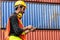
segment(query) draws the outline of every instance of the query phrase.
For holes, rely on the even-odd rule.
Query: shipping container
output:
[[[43,29],[60,29],[60,4],[46,4],[38,3],[34,3],[26,2],[27,6],[27,10],[26,8],[25,13],[23,16],[22,21],[25,27],[26,26],[31,25],[38,28]],[[11,2],[7,1],[3,1],[5,2],[2,2],[2,28],[5,28],[7,23],[7,21],[9,17],[10,16],[12,16],[10,15],[14,13],[14,1],[9,1]]]
[[[24,0],[27,2],[40,2],[43,3],[41,2],[46,3],[60,3],[60,0]],[[12,1],[14,0],[10,0]]]
[[[29,32],[26,36],[27,40],[60,40],[60,30],[37,30],[33,32]],[[3,34],[1,35],[0,36],[0,40],[4,40],[4,33],[5,31],[4,30],[0,30],[0,34]]]
[[[29,3],[31,2],[26,2],[27,6],[27,10],[26,8],[25,13],[23,16],[22,21],[24,25],[24,26],[33,25],[31,26],[36,27],[42,29],[47,29],[45,30],[36,30],[33,32],[31,32],[26,35],[27,39],[28,40],[60,40],[60,30],[46,30],[49,29],[60,29],[60,4],[52,4],[48,3],[50,4],[46,3],[35,3],[33,2]],[[8,19],[11,15],[12,14],[14,13],[14,3],[16,2],[12,1],[6,1],[2,2],[2,28],[6,28],[6,26]],[[3,34],[1,35],[0,36],[1,39],[0,40],[4,40],[4,33],[5,31],[4,30],[0,30],[0,34]]]
[[[60,5],[60,0],[24,0],[22,1],[29,2],[34,2],[45,3],[59,3]],[[16,0],[0,0],[3,1],[18,1]]]

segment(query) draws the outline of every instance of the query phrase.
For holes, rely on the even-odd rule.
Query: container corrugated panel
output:
[[[36,30],[35,32],[31,32],[27,34],[27,40],[60,40],[60,31],[58,30]]]
[[[25,0],[23,1],[30,2],[42,2],[53,3],[60,3],[60,0]],[[1,0],[4,1],[18,1],[16,0]]]
[[[38,3],[34,3],[26,2],[27,6],[27,9],[25,10],[25,14],[24,14],[22,19],[24,26],[32,25],[32,26],[42,29],[60,29],[60,4],[56,5],[58,4],[46,4]],[[5,28],[7,23],[7,21],[10,15],[13,14],[14,10],[14,1],[10,2],[12,1],[8,2],[10,1],[6,1],[2,2],[2,28]]]
[[[4,30],[1,30],[0,28],[0,40],[4,40]]]
[[[36,30],[33,32],[31,32],[26,35],[27,39],[28,40],[60,40],[60,30]],[[0,30],[0,40],[4,40],[4,33],[5,31],[4,30]]]
[[[7,23],[8,17],[12,14],[13,10],[14,10],[13,5],[14,2],[8,2],[10,1],[6,2],[6,1],[2,3],[2,27],[4,27],[5,28]]]
[[[42,2],[53,3],[60,3],[60,0],[24,0],[26,1],[37,2]]]
[[[1,13],[2,15],[1,10],[2,10],[1,7],[2,9],[1,5],[1,1],[0,4],[0,29],[1,27]]]
[[[0,40],[1,40],[1,35],[2,35],[0,30]]]

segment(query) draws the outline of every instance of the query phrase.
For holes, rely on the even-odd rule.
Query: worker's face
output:
[[[25,11],[25,7],[21,5],[18,6],[19,13],[22,13],[22,15]]]
[[[19,13],[18,14],[18,18],[20,18],[21,19],[25,11],[25,7],[21,5],[18,6]]]

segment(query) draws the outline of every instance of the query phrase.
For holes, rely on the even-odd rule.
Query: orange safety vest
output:
[[[9,40],[9,36],[10,30],[10,20],[8,18],[8,24],[7,22],[6,29],[4,35],[4,39],[7,40]],[[23,22],[19,19],[18,18],[19,27],[22,28],[23,28],[23,24],[20,22]],[[26,40],[26,35],[19,35],[22,40]]]

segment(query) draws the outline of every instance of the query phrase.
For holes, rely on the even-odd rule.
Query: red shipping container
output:
[[[60,30],[36,30],[36,31],[28,33],[26,36],[27,38],[27,40],[60,40]],[[0,30],[0,40],[4,40],[4,30]]]

